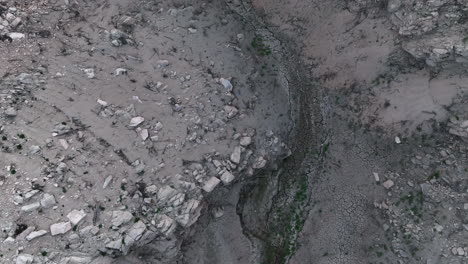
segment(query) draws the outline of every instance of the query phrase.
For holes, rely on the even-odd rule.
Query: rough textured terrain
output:
[[[207,206],[204,198],[217,187],[226,186],[273,164],[276,159],[289,155],[289,150],[282,140],[289,128],[288,95],[274,74],[275,66],[261,52],[249,47],[255,36],[219,3],[197,3],[186,5],[178,1],[38,1],[20,4],[4,0],[1,5],[4,41],[0,45],[0,53],[7,62],[0,68],[2,117],[1,122],[1,225],[3,242],[0,246],[2,263],[105,263],[137,251],[137,258],[153,264],[158,261],[174,262],[188,227],[195,223]]]
[[[322,92],[321,105],[323,120],[320,131],[326,153],[312,154],[324,162],[319,164],[320,172],[308,173],[308,202],[302,209],[305,215],[299,225],[270,231],[280,231],[276,240],[287,239],[287,243],[273,243],[274,257],[265,257],[276,263],[465,263],[467,254],[466,179],[465,153],[466,121],[466,70],[464,65],[466,44],[464,40],[466,8],[464,1],[258,1],[252,1],[258,13],[287,44],[289,40],[296,44],[311,78],[315,80],[316,88]],[[289,183],[296,181],[290,173],[283,173],[285,178],[292,178]],[[272,245],[271,238],[262,244]],[[278,220],[270,215],[270,223]],[[289,205],[299,204],[293,200]],[[283,250],[285,244],[289,250]]]
[[[245,264],[426,263],[466,263],[468,258],[467,144],[468,140],[467,58],[468,2],[459,0],[347,0],[306,1],[294,0],[165,1],[151,0],[40,0],[24,2],[0,0],[0,54],[4,62],[0,67],[0,207],[0,263],[220,263]]]

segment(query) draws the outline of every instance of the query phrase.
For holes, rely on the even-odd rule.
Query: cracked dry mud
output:
[[[2,58],[0,88],[0,263],[183,263],[290,264],[379,263],[464,263],[468,261],[467,139],[468,113],[466,62],[468,56],[466,40],[468,2],[459,0],[359,0],[337,1],[257,0],[195,1],[173,0],[46,0],[20,1],[0,0],[0,54]]]

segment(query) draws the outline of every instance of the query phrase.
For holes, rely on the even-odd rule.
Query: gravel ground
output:
[[[14,1],[2,1],[0,6],[3,41],[0,45],[0,54],[5,62],[0,68],[1,81],[0,158],[1,196],[1,263],[106,263],[142,248],[148,263],[159,261],[171,262],[178,256],[180,245],[187,231],[207,209],[206,196],[217,188],[226,188],[239,181],[275,164],[277,159],[288,155],[289,150],[284,141],[290,126],[288,93],[279,83],[274,62],[252,46],[251,41],[262,42],[221,3],[199,3],[187,4],[180,1],[35,1],[19,4]]]
[[[185,263],[274,264],[395,263],[455,264],[468,262],[467,142],[468,112],[466,63],[468,56],[466,41],[466,1],[335,0],[319,1],[278,0],[227,1],[141,0],[50,0],[20,1],[0,0],[0,55],[5,63],[0,66],[0,250],[0,263],[30,264],[35,263]]]

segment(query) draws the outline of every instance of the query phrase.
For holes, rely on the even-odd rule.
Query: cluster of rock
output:
[[[446,139],[443,144],[430,148],[425,148],[423,153],[411,157],[405,166],[411,168],[400,173],[388,172],[382,177],[374,172],[374,177],[378,183],[384,177],[383,186],[387,194],[387,198],[374,203],[375,207],[380,209],[387,214],[388,220],[381,227],[391,240],[391,249],[401,258],[400,262],[427,263],[431,264],[464,262],[468,256],[468,248],[465,242],[468,230],[467,220],[468,204],[466,200],[465,159],[466,145],[456,141],[448,143]],[[384,250],[376,246],[378,250]],[[460,124],[464,122],[456,122]]]
[[[204,193],[212,192],[219,184],[228,185],[241,175],[252,175],[255,169],[262,169],[266,166],[268,157],[261,155],[255,155],[253,150],[255,131],[235,134],[233,138],[238,144],[230,155],[224,157],[218,152],[206,154],[201,163],[193,162],[187,164],[181,174],[173,176],[165,183],[148,185],[132,192],[125,190],[132,188],[126,179],[119,175],[107,176],[102,185],[82,186],[96,190],[112,188],[113,183],[120,182],[121,190],[112,194],[113,199],[118,199],[121,208],[103,214],[101,219],[92,219],[100,209],[90,204],[88,208],[74,209],[68,212],[61,208],[57,197],[60,192],[74,191],[78,180],[73,178],[71,172],[76,171],[75,164],[82,158],[65,153],[71,149],[86,153],[71,137],[73,133],[79,141],[87,141],[91,135],[76,124],[61,122],[55,125],[51,132],[52,137],[40,145],[30,141],[27,134],[13,136],[2,129],[4,139],[1,143],[3,153],[20,154],[24,153],[32,158],[44,159],[40,175],[35,175],[27,189],[14,188],[14,195],[11,199],[12,203],[18,206],[20,213],[35,218],[37,214],[47,213],[51,210],[62,212],[67,217],[57,222],[50,222],[48,228],[42,229],[34,225],[27,226],[4,219],[5,223],[1,225],[4,245],[20,244],[50,236],[67,236],[68,247],[87,254],[83,256],[65,256],[60,263],[90,263],[92,256],[103,253],[114,256],[128,254],[132,247],[144,245],[157,240],[168,244],[167,251],[161,253],[168,257],[177,253],[177,240],[175,232],[178,226],[186,228],[193,224],[200,216]],[[137,114],[132,104],[124,110],[116,109],[108,103],[99,99],[96,113],[105,118],[115,116],[120,117],[128,127],[136,132],[143,141],[148,140],[157,141],[159,132],[165,127],[162,123],[155,121],[153,125]],[[16,120],[18,109],[14,107],[13,98],[21,97],[26,100],[25,92],[40,87],[42,74],[29,74],[23,73],[10,80],[5,80],[5,84],[15,89],[5,89],[2,97],[3,121],[5,125]],[[290,153],[285,144],[270,132],[266,135],[269,140],[269,149],[264,153]],[[7,175],[2,176],[1,185],[10,188],[14,175],[22,173],[19,166],[12,163],[7,166]],[[15,259],[18,264],[40,261],[37,256],[21,254]],[[131,163],[137,175],[145,172],[145,164],[138,160]],[[50,151],[58,151],[63,157],[55,161],[45,158]],[[189,133],[187,141],[195,144],[202,143],[202,138]],[[226,120],[234,117],[230,106],[225,116]],[[53,259],[56,255],[52,254],[41,259]],[[44,192],[53,188],[55,193]],[[59,200],[67,199],[62,195]],[[1,199],[9,199],[4,195]]]
[[[468,63],[468,48],[467,44],[468,38],[466,34],[467,26],[465,22],[468,9],[468,2],[464,1],[450,0],[434,0],[428,1],[416,0],[412,1],[390,0],[388,4],[388,10],[391,14],[391,20],[397,28],[398,32],[403,38],[402,48],[417,59],[425,61],[428,66],[435,67],[443,67],[455,63],[465,64]]]
[[[73,179],[72,171],[77,172],[75,165],[80,160],[89,158],[62,153],[63,157],[55,161],[47,159],[49,151],[59,153],[78,149],[82,154],[87,152],[74,142],[70,135],[76,134],[78,141],[87,141],[90,134],[74,124],[62,122],[55,125],[51,132],[52,137],[41,144],[31,141],[28,135],[19,134],[15,136],[3,129],[7,124],[16,120],[19,105],[13,103],[14,98],[20,97],[27,101],[26,94],[42,84],[40,73],[36,75],[23,73],[12,79],[4,82],[10,89],[3,90],[1,105],[3,111],[2,142],[2,153],[26,155],[36,159],[43,159],[41,173],[33,179],[27,178],[30,187],[23,189],[12,187],[14,195],[10,198],[4,193],[2,200],[10,199],[13,204],[18,206],[19,212],[34,220],[40,214],[48,214],[50,210],[61,212],[67,217],[57,222],[49,222],[48,228],[42,229],[33,224],[28,226],[6,218],[1,225],[3,245],[22,244],[35,240],[46,238],[52,243],[48,237],[67,236],[66,240],[69,248],[78,250],[87,256],[65,256],[60,263],[90,263],[95,255],[105,253],[112,256],[124,254],[128,254],[132,247],[149,243],[156,240],[168,243],[167,252],[160,252],[168,257],[177,253],[177,239],[175,233],[177,226],[188,227],[199,218],[202,207],[203,192],[208,193],[221,183],[228,186],[247,167],[251,175],[253,168],[262,169],[266,164],[266,158],[258,157],[256,162],[250,167],[253,162],[253,150],[246,150],[253,144],[252,133],[236,134],[234,138],[239,144],[230,156],[224,158],[217,152],[205,156],[204,163],[189,163],[181,174],[173,176],[164,184],[154,184],[132,191],[127,191],[132,188],[127,180],[120,175],[107,176],[101,186],[93,183],[94,187],[83,185],[84,188],[101,190],[110,188],[114,190],[110,197],[119,201],[120,207],[102,215],[100,219],[96,219],[96,212],[105,209],[90,205],[86,208],[72,210],[68,212],[60,206],[57,196],[60,200],[67,199],[62,193],[71,192],[77,188],[77,179]],[[121,112],[127,126],[137,132],[143,141],[147,139],[157,140],[159,131],[164,127],[160,121],[151,126],[131,108]],[[14,175],[23,173],[18,163],[11,163],[6,168],[8,174],[2,175],[1,187],[10,189]],[[58,253],[40,257],[20,253],[15,261],[19,264],[55,258]],[[144,173],[145,164],[137,160],[131,163],[136,175]],[[99,114],[112,108],[105,102],[98,99]],[[121,191],[116,191],[112,186],[119,182]],[[119,110],[103,116],[119,115]],[[271,146],[276,146],[280,141],[275,136],[275,143]],[[53,193],[44,192],[53,189]],[[190,142],[197,142],[189,138]]]
[[[18,31],[23,21],[22,17],[26,17],[26,13],[22,12],[15,7],[8,7],[0,2],[0,36],[3,41],[7,40],[11,41],[15,39],[20,39],[25,37],[24,33],[19,33]]]
[[[166,163],[146,157],[127,156],[124,150],[118,149],[92,131],[86,121],[74,116],[69,116],[56,105],[51,106],[35,97],[35,93],[52,80],[66,79],[66,73],[51,73],[44,67],[29,67],[31,72],[11,75],[0,83],[0,154],[6,157],[0,160],[0,203],[4,210],[0,214],[0,249],[11,263],[23,264],[36,263],[90,263],[102,255],[114,257],[129,254],[134,248],[157,243],[157,253],[167,260],[177,255],[180,244],[179,236],[199,218],[205,205],[203,198],[218,187],[230,185],[261,170],[275,165],[276,161],[289,156],[291,152],[280,136],[271,131],[260,131],[239,121],[247,118],[248,110],[237,103],[234,91],[239,88],[233,78],[207,75],[202,92],[204,97],[215,89],[217,97],[224,97],[220,102],[209,99],[205,105],[187,99],[187,94],[176,94],[173,83],[187,91],[200,76],[197,71],[181,74],[174,65],[176,61],[165,57],[151,62],[154,69],[167,79],[144,85],[150,92],[163,94],[166,99],[157,106],[170,107],[172,117],[164,121],[153,113],[144,115],[138,106],[148,104],[143,97],[133,96],[132,103],[123,106],[112,102],[112,98],[97,98],[92,116],[99,120],[110,121],[114,133],[135,135],[129,142],[164,158],[173,159],[167,152],[178,153],[201,147],[195,160],[185,160],[170,174],[159,176]],[[117,50],[139,45],[132,33],[133,28],[142,20],[141,14],[118,17],[115,27],[103,33],[108,41],[103,44],[107,50]],[[11,7],[4,10],[0,7],[4,33],[12,37],[11,29],[20,28],[22,13]],[[80,78],[90,81],[102,79],[102,72],[89,66],[79,68]],[[116,68],[110,78],[123,78],[131,74],[132,68]],[[180,141],[170,134],[181,130],[183,135]],[[190,27],[189,34],[196,34],[197,30]],[[178,10],[172,9],[168,13],[175,16]]]
[[[394,26],[395,30],[400,36],[402,48],[418,60],[425,62],[429,67],[443,68],[452,65],[466,65],[468,62],[468,35],[466,34],[468,27],[466,23],[466,14],[468,10],[468,2],[461,0],[413,0],[409,1],[397,0],[380,1],[358,0],[348,1],[349,9],[356,12],[364,10],[380,9],[385,6],[385,12],[389,17],[391,22]]]
[[[468,98],[456,98],[453,105],[449,108],[451,115],[447,123],[448,131],[451,134],[459,137],[465,140],[468,139],[468,115],[466,114],[468,110]]]
[[[463,138],[468,138],[468,120],[457,120],[456,117],[452,117],[449,121],[449,133]]]

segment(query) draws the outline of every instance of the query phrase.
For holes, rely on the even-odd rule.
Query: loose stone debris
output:
[[[50,226],[50,231],[52,236],[54,236],[64,234],[71,230],[72,226],[70,222],[60,222],[62,223],[57,223]]]
[[[41,237],[47,234],[48,232],[45,230],[41,230],[39,231],[35,231],[31,232],[28,236],[27,234],[26,238],[29,242],[30,241],[36,238]]]
[[[383,185],[386,189],[389,189],[393,187],[394,186],[394,182],[392,180],[388,180],[384,182]]]
[[[6,0],[0,2],[0,51],[6,63],[1,67],[2,77],[0,84],[0,183],[2,212],[0,216],[2,263],[88,263],[130,255],[149,244],[156,245],[151,255],[160,260],[171,262],[178,254],[185,230],[194,225],[206,208],[205,197],[219,188],[230,188],[237,182],[282,159],[289,150],[279,131],[271,131],[272,124],[289,122],[285,95],[280,100],[258,100],[267,97],[277,77],[252,74],[258,70],[247,41],[235,50],[225,45],[233,39],[246,40],[253,37],[252,32],[239,35],[240,25],[214,16],[217,3],[192,3],[182,6],[169,3],[156,3],[146,0],[109,2],[109,13],[95,20],[95,14],[105,1],[93,1],[86,4],[79,1],[43,1],[21,2]],[[208,41],[203,34],[209,34],[217,39]],[[265,114],[275,107],[275,115]],[[218,26],[210,27],[214,21]]]
[[[226,91],[231,92],[232,92],[233,88],[233,86],[229,80],[222,78],[220,78],[219,82],[220,80],[220,82],[226,90]]]

